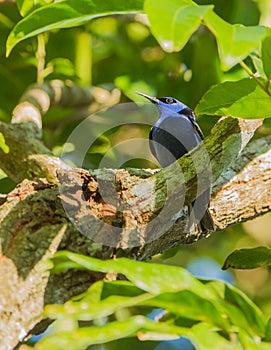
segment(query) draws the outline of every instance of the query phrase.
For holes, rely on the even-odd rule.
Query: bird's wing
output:
[[[197,134],[191,121],[185,116],[178,116],[169,116],[163,119],[159,119],[152,129],[150,135],[150,148],[152,153],[162,167],[167,166],[172,163],[200,143],[201,139]]]
[[[203,140],[204,138],[203,132],[201,130],[199,126],[196,122],[196,118],[194,113],[192,109],[188,108],[186,108],[177,113],[184,115],[185,115],[189,120],[193,126],[194,129],[196,133],[200,140]]]
[[[196,122],[195,120],[191,120],[192,123],[195,130],[195,131],[198,135],[201,140],[204,140],[204,136],[202,131],[199,126]]]
[[[198,135],[199,139],[204,140],[204,136],[202,131],[196,121],[195,115],[193,111],[191,109],[191,114],[186,116],[188,116],[188,118],[192,124],[197,135]]]
[[[157,127],[153,126],[150,131],[149,136],[149,145],[151,152],[156,159],[157,159],[157,154],[155,150],[155,148],[153,144],[153,135],[154,129],[157,129],[155,128]]]

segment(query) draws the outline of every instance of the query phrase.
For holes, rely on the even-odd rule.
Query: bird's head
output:
[[[163,97],[159,98],[150,96],[144,93],[138,92],[137,93],[137,94],[142,96],[149,100],[154,104],[155,104],[159,111],[161,115],[164,114],[168,114],[173,112],[184,115],[188,116],[193,115],[193,111],[187,106],[173,97]]]

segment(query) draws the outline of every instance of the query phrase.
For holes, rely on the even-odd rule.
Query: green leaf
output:
[[[67,349],[80,350],[85,350],[89,345],[96,344],[103,344],[110,341],[136,335],[139,330],[141,334],[145,331],[149,331],[156,332],[157,337],[165,334],[171,335],[171,339],[177,338],[182,334],[188,334],[190,331],[182,327],[178,327],[173,324],[162,323],[158,323],[151,321],[145,317],[141,316],[134,316],[122,321],[114,321],[103,326],[83,327],[75,330],[57,333],[43,338],[40,342],[36,344],[34,348],[38,350],[46,350],[50,349],[59,350]]]
[[[242,344],[242,348],[238,348],[241,350],[245,349],[248,350],[270,350],[270,343],[261,341],[260,342],[255,339],[255,342],[252,342],[251,338],[241,332],[238,334],[238,338],[241,344]]]
[[[110,272],[124,275],[139,288],[152,294],[158,294],[166,292],[173,292],[188,289],[203,297],[212,297],[211,293],[206,289],[204,285],[194,277],[185,269],[180,267],[149,263],[130,260],[125,258],[121,258],[113,260],[101,260],[69,252],[70,251],[60,251],[55,255],[55,259],[52,260],[55,265],[54,269],[62,271],[61,266],[62,262],[71,269],[74,262],[74,268],[84,268],[89,270],[107,273]],[[60,270],[58,267],[60,264]]]
[[[252,53],[251,55],[250,53],[250,57],[253,63],[255,70],[256,70],[255,75],[256,75],[264,79],[266,79],[266,75],[264,71],[263,64],[263,63],[262,59],[258,57],[258,55]]]
[[[264,322],[260,311],[250,300],[236,290],[232,289],[223,283],[219,281],[222,293],[217,294],[215,289],[212,283],[207,284],[212,292],[214,298],[210,300],[203,298],[188,290],[184,290],[179,292],[163,293],[154,297],[149,293],[145,293],[140,289],[134,286],[131,282],[123,281],[105,282],[99,281],[91,286],[88,291],[79,296],[74,298],[63,305],[50,305],[45,308],[45,316],[52,318],[63,319],[67,318],[77,320],[94,320],[103,317],[107,317],[123,309],[139,306],[142,313],[142,306],[148,308],[161,308],[167,310],[167,315],[175,315],[174,319],[178,316],[196,322],[204,322],[215,326],[229,333],[234,324],[234,331],[245,329],[248,335],[253,336],[256,334],[264,335]]]
[[[53,2],[55,0],[16,0],[16,3],[18,7],[20,14],[24,17],[35,10],[36,9],[49,4]]]
[[[262,43],[262,58],[263,68],[266,75],[268,79],[269,80],[271,76],[271,36],[269,36],[265,38]]]
[[[223,300],[208,300],[199,296],[192,292],[185,290],[185,291],[170,293],[164,293],[142,303],[144,305],[152,306],[156,308],[162,308],[175,315],[184,317],[185,318],[193,320],[200,321],[215,325],[227,331],[230,327],[229,319],[223,307]]]
[[[266,331],[265,340],[270,341],[271,343],[271,319],[270,317],[267,324]]]
[[[166,1],[162,0],[146,0],[144,4],[144,11],[148,16],[153,34],[163,49],[168,52],[178,51],[183,48],[191,36],[197,29],[201,23],[202,19],[206,14],[209,11],[214,7],[213,5],[199,6],[194,2],[190,0],[170,0]]]
[[[216,332],[215,333],[212,326],[204,323],[199,323],[192,327],[189,337],[196,349],[203,350],[219,350],[240,350],[243,348],[238,345],[226,340],[225,338]]]
[[[150,295],[145,294],[141,296],[132,298],[132,297],[111,296],[101,302],[97,302],[93,304],[84,301],[73,303],[75,302],[68,302],[63,305],[50,305],[46,307],[44,312],[46,317],[64,319],[67,317],[72,317],[77,320],[93,320],[108,316],[123,308],[131,307],[136,305],[140,302],[150,298]]]
[[[249,337],[257,335],[264,335],[265,327],[265,319],[263,314],[261,311],[246,295],[236,288],[223,282],[219,281],[211,281],[207,284],[210,289],[216,291],[221,301],[221,305],[224,309],[223,314],[228,316],[231,323],[234,327],[238,327],[239,331],[244,330]]]
[[[7,154],[8,152],[9,154],[9,146],[5,143],[5,139],[3,134],[0,132],[0,150],[1,148],[3,152]]]
[[[97,281],[90,286],[89,289],[81,294],[74,297],[69,300],[68,303],[71,302],[78,302],[83,300],[89,302],[93,303],[98,302],[102,299],[101,298],[105,282],[103,281]]]
[[[253,248],[249,249],[244,249],[236,250],[229,255],[226,259],[224,263],[223,268],[225,270],[229,268],[242,269],[252,269],[263,266],[271,265],[271,249],[267,247],[262,246],[262,247]]]
[[[17,23],[11,32],[7,40],[7,56],[9,55],[14,46],[23,40],[44,32],[49,30],[79,26],[96,17],[112,14],[117,14],[141,11],[143,6],[143,0],[130,0],[122,1],[116,0],[104,1],[102,2],[98,0],[65,0],[60,2],[55,3],[39,8]]]
[[[65,251],[59,251],[52,261],[57,269],[59,264],[62,267],[84,268],[92,271],[107,272],[125,275],[130,281],[96,282],[85,292],[62,305],[51,305],[46,307],[45,315],[50,318],[81,320],[87,321],[110,317],[115,313],[125,311],[126,318],[125,322],[112,322],[106,326],[86,328],[58,333],[43,339],[35,348],[42,350],[53,344],[60,344],[64,349],[68,343],[71,349],[84,349],[87,345],[99,343],[130,336],[143,335],[144,340],[149,339],[154,340],[162,337],[169,339],[182,335],[188,337],[200,349],[217,349],[218,343],[222,349],[240,349],[241,345],[251,342],[251,349],[255,348],[253,338],[266,336],[266,321],[262,313],[258,308],[247,296],[237,289],[220,281],[209,281],[201,282],[180,267],[161,265],[130,260],[123,258],[112,260],[100,260]],[[167,311],[166,315],[162,315],[158,322],[153,322],[142,316],[138,317],[129,317],[131,307],[134,312],[147,313],[149,309],[161,308]],[[239,345],[235,347],[229,340],[233,332],[243,337]]]
[[[183,48],[193,33],[198,29],[199,25],[203,22],[215,36],[217,41],[221,64],[223,70],[228,70],[249,55],[260,43],[267,31],[265,27],[261,26],[255,26],[247,27],[240,24],[231,25],[225,21],[212,11],[214,5],[209,5],[199,6],[194,2],[190,0],[170,0],[166,2],[162,0],[146,0],[144,6],[144,10],[148,16],[150,23],[152,32],[155,37],[164,50],[168,52],[178,51]]]
[[[195,109],[195,113],[198,115],[204,114],[224,116],[230,116],[240,118],[254,119],[259,118],[267,118],[271,117],[271,97],[252,79],[246,78],[241,80],[232,82],[225,82],[212,87],[203,97]]]
[[[60,258],[56,257],[50,261],[53,263],[53,267],[50,268],[51,272],[54,273],[60,273],[69,269],[76,269],[80,270],[85,269],[81,264],[77,264],[74,262],[67,259],[68,260],[62,259],[58,259]]]
[[[102,293],[102,297],[103,299],[109,296],[114,295],[128,296],[132,297],[137,296],[143,293],[143,291],[139,288],[135,286],[130,282],[128,281],[124,281],[118,280],[116,281],[108,281],[104,282],[104,287]]]
[[[228,70],[249,55],[260,43],[263,38],[266,34],[266,28],[262,26],[256,26],[246,27],[240,24],[236,24],[232,25],[225,21],[212,11],[209,11],[204,18],[204,23],[215,36],[217,41],[219,54],[220,55],[222,70]]]
[[[259,308],[241,291],[234,287],[230,285],[225,285],[225,300],[236,306],[242,312],[246,319],[251,329],[254,330],[254,334],[260,336],[264,336],[265,332],[265,324],[263,314]]]
[[[198,350],[215,350],[219,349],[228,350],[241,350],[240,344],[234,343],[215,332],[213,326],[204,323],[200,323],[194,326],[190,329],[177,326],[173,323],[161,322],[154,322],[142,316],[134,316],[122,321],[114,321],[108,324],[101,326],[84,327],[70,331],[56,333],[45,337],[34,346],[35,350],[46,350],[50,349],[59,350],[65,349],[82,350],[93,344],[103,344],[114,340],[138,335],[139,339],[147,340],[176,339],[180,336],[184,336],[190,339]]]
[[[70,300],[63,305],[49,305],[45,307],[45,316],[52,318],[64,319],[68,317],[71,317],[77,320],[93,320],[98,319],[102,317],[106,317],[113,314],[121,309],[130,307],[135,306],[153,297],[151,294],[140,291],[141,292],[134,296],[128,295],[110,295],[103,299],[97,300],[97,298],[103,286],[103,282],[97,282],[85,293],[82,299],[78,300],[78,298]],[[134,291],[134,287],[132,284],[131,287],[132,291]],[[127,285],[126,288],[127,291]]]

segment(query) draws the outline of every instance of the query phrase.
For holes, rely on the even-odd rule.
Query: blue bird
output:
[[[199,126],[196,122],[193,110],[191,109],[181,102],[171,97],[164,97],[158,98],[150,96],[140,92],[136,93],[151,101],[158,109],[160,117],[151,130],[149,135],[151,152],[158,161],[161,167],[166,167],[178,159],[198,145],[204,138],[204,136]],[[208,209],[210,198],[210,189],[206,189],[189,208],[192,219],[192,223],[190,219],[189,226],[191,227],[193,223],[197,225],[202,233],[207,233],[215,230],[214,223]]]

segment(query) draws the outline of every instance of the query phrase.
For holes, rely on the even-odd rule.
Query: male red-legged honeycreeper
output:
[[[156,98],[140,92],[136,93],[149,100],[157,107],[160,116],[158,120],[151,129],[149,137],[150,141],[150,150],[159,163],[161,167],[166,167],[178,159],[198,145],[204,138],[204,136],[199,126],[196,122],[195,115],[192,109],[191,109],[181,102],[171,97],[166,97]],[[215,229],[213,221],[208,208],[210,199],[210,189],[206,189],[192,204],[192,208],[190,208],[190,214],[193,210],[193,215],[190,215],[193,219],[198,226],[201,232],[206,233]]]

